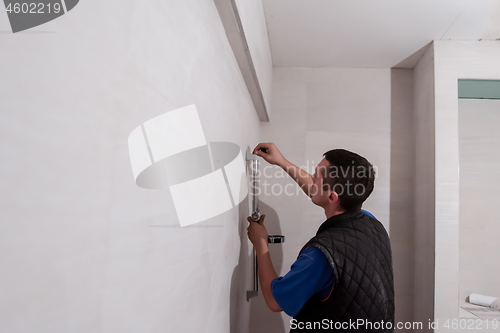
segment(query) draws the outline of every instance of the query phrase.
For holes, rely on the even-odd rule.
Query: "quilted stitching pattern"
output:
[[[318,247],[325,255],[336,273],[333,293],[326,302],[321,302],[314,297],[309,300],[296,318],[300,321],[320,321],[327,318],[336,322],[355,321],[361,318],[372,322],[389,321],[394,323],[394,295],[392,257],[389,238],[385,229],[379,221],[363,214],[352,214],[351,218],[344,219],[332,224],[327,220],[319,229],[317,235],[306,244],[301,251],[308,246]],[[314,332],[328,332],[327,329]],[[393,329],[384,331],[393,333]],[[357,330],[361,332],[369,332],[364,330]],[[307,332],[303,330],[299,332]]]

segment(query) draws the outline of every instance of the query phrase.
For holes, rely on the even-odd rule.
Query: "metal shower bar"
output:
[[[250,163],[251,191],[250,190],[252,207],[251,219],[255,222],[259,221],[261,216],[259,208],[259,194],[260,190],[259,167],[259,157],[251,153],[248,147],[246,155],[246,160]],[[256,251],[254,246],[253,253],[254,276],[253,279],[253,290],[247,290],[247,294],[246,297],[248,302],[252,297],[258,296],[258,267]],[[282,235],[268,235],[268,243],[272,244],[283,243],[286,238]]]
[[[259,196],[258,189],[260,184],[259,183],[258,173],[259,169],[259,163],[258,156],[251,153],[248,147],[246,154],[246,160],[250,162],[250,168],[251,190],[251,199],[252,209],[251,218],[255,223],[259,220],[261,215],[259,208]],[[258,295],[258,267],[256,254],[255,247],[253,250],[253,266],[254,264],[253,290],[247,290],[247,294],[246,296],[248,302],[253,296],[254,297]]]

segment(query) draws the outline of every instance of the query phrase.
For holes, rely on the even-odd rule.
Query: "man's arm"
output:
[[[279,166],[285,170],[297,183],[307,196],[312,197],[311,191],[311,187],[313,184],[312,176],[307,172],[285,159],[283,163]]]
[[[305,249],[291,267],[291,270],[283,277],[278,277],[270,258],[267,240],[268,234],[264,224],[263,226],[265,215],[262,215],[258,222],[253,222],[250,216],[247,219],[250,225],[247,229],[249,238],[256,250],[257,257],[259,268],[259,276],[262,292],[267,305],[270,310],[274,312],[284,311],[291,316],[295,316],[309,299],[315,294],[327,288],[327,293],[333,291],[333,271],[325,255],[318,249],[311,247]],[[324,294],[325,299],[330,297]]]
[[[274,312],[281,312],[282,310],[276,301],[271,291],[271,284],[272,280],[278,277],[278,276],[273,266],[270,256],[267,242],[264,243],[256,248],[257,257],[258,265],[258,273],[261,287],[264,298],[269,309]]]
[[[249,227],[247,229],[247,233],[250,240],[254,246],[256,251],[258,266],[258,271],[261,288],[267,305],[272,312],[280,312],[282,310],[274,298],[271,291],[271,281],[278,277],[271,260],[267,241],[268,234],[264,224],[263,226],[265,215],[263,214],[258,222],[253,222],[250,216],[247,219],[249,223]]]
[[[274,143],[260,143],[253,149],[253,154],[260,156],[269,163],[273,165],[277,165],[284,169],[297,183],[307,196],[311,197],[311,187],[313,184],[312,176],[306,171],[298,167],[286,159],[277,148]]]

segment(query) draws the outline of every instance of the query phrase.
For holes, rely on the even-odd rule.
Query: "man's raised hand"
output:
[[[275,145],[274,143],[260,143],[253,149],[253,154],[260,156],[269,163],[273,165],[275,165],[282,166],[286,160],[284,157]]]

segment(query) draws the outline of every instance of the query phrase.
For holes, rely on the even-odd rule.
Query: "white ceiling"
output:
[[[354,68],[387,68],[396,67],[413,68],[430,41],[439,39],[468,40],[488,39],[493,40],[500,38],[500,0],[263,0],[274,66],[279,67],[331,67]]]

